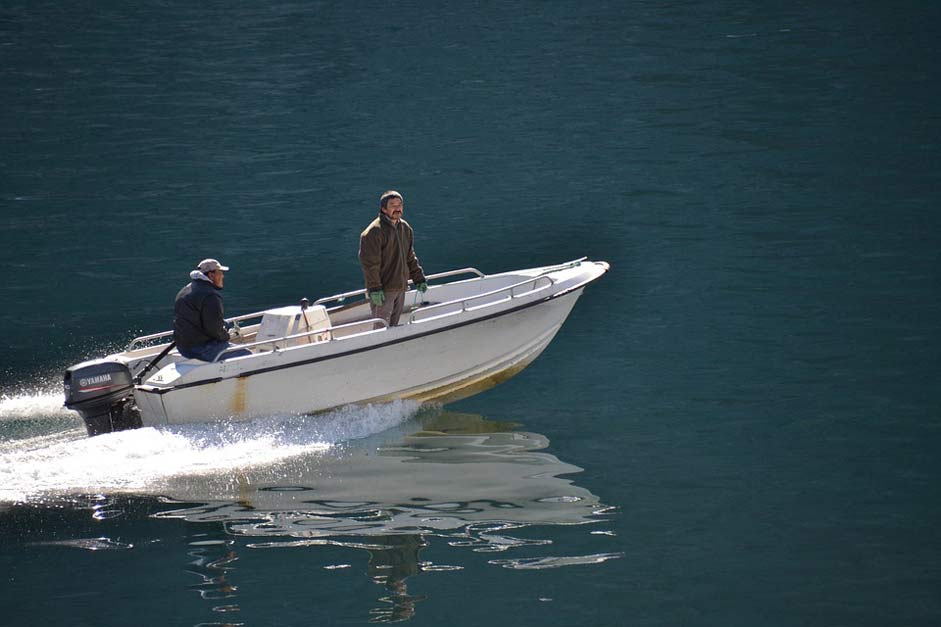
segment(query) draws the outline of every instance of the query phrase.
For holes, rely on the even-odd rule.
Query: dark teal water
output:
[[[5,2],[0,12],[0,324],[5,331],[0,356],[0,614],[5,625],[301,625],[407,621],[422,625],[678,625],[935,625],[941,622],[941,461],[941,221],[938,8],[929,2],[713,2],[457,3],[202,2],[98,3]],[[73,362],[114,351],[135,335],[168,329],[173,298],[195,261],[211,255],[227,263],[226,306],[231,315],[359,288],[356,239],[387,187],[402,190],[422,264],[431,273],[472,265],[488,273],[588,257],[610,261],[613,270],[586,292],[546,353],[511,382],[445,408],[398,405],[215,429],[152,430],[85,439],[78,418],[61,408],[60,371]]]

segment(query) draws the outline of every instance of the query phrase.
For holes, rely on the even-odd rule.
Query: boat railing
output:
[[[559,270],[571,268],[575,267],[580,266],[581,262],[586,261],[588,257],[584,256],[579,258],[553,266],[549,266],[542,269],[542,274],[554,272]]]
[[[472,267],[465,268],[438,273],[427,276],[426,280],[438,279],[465,274],[474,274],[480,278],[484,278],[487,276],[477,269]]]
[[[432,319],[473,310],[511,300],[521,295],[516,293],[517,289],[533,282],[533,288],[524,293],[529,294],[536,291],[538,281],[547,280],[547,284],[537,289],[544,289],[552,285],[552,279],[545,275],[559,269],[577,265],[587,258],[583,257],[560,265],[544,268],[542,274],[510,286],[477,295],[421,307],[410,314],[409,322],[425,322]],[[129,352],[141,348],[152,341],[173,336],[173,330],[160,333],[142,336],[133,339],[125,350]],[[466,274],[472,274],[480,278],[487,278],[485,274],[473,267],[458,269],[426,276],[427,281]],[[354,296],[365,294],[367,290],[362,289],[319,299],[313,304],[318,305],[334,301],[341,301]],[[263,317],[265,311],[261,311],[228,318],[224,321],[236,325],[245,320]],[[441,315],[416,319],[416,315],[423,315],[433,310],[438,310],[458,304],[462,305],[459,310]],[[482,305],[468,307],[467,303],[501,293],[509,292],[507,298],[488,302]],[[302,337],[306,335],[325,332],[329,329],[323,329],[318,331],[264,341],[257,344],[264,344],[293,337]],[[328,328],[337,329],[370,321],[366,320]],[[243,348],[250,345],[244,344],[235,346]]]
[[[223,356],[236,351],[263,346],[272,346],[268,349],[256,354],[274,352],[283,349],[277,344],[313,336],[326,335],[327,339],[322,341],[347,340],[369,333],[383,330],[388,326],[385,320],[378,318],[372,318],[335,326],[331,326],[296,334],[273,338],[269,338],[259,341],[241,344],[231,344],[228,348],[217,355],[213,362],[220,361]],[[337,330],[343,330],[362,325],[370,325],[366,331],[336,337],[334,333]]]
[[[125,350],[126,352],[130,352],[139,348],[143,348],[146,343],[159,339],[168,337],[173,335],[173,331],[169,331],[148,335],[135,338],[131,341]]]
[[[140,348],[144,348],[145,345],[156,340],[169,337],[173,335],[174,331],[167,331],[163,332],[134,338],[129,344],[125,350],[126,352],[130,352]],[[227,318],[225,318],[225,322],[236,325],[240,322],[250,319],[263,317],[265,311],[261,311]]]
[[[484,293],[426,306],[417,309],[410,314],[409,323],[420,323],[496,305],[502,303],[549,288],[554,284],[553,278],[543,274],[511,285]],[[439,311],[450,307],[455,309],[442,314],[419,318],[415,317],[433,311]],[[470,305],[475,301],[491,297],[487,302],[477,305]],[[531,285],[531,288],[525,291],[518,291],[522,287]],[[501,298],[492,298],[502,294],[506,295]],[[460,309],[455,307],[460,304]],[[544,285],[538,285],[544,281]]]
[[[477,269],[472,267],[465,268],[443,272],[427,276],[425,280],[431,280],[438,279],[465,274],[473,274],[480,278],[484,278],[487,276]],[[321,298],[314,302],[315,305],[321,305],[331,302],[340,302],[353,297],[366,294],[366,288]],[[410,285],[414,283],[410,280],[408,282]]]

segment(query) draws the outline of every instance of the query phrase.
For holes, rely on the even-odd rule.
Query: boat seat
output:
[[[330,340],[330,319],[325,307],[321,305],[313,305],[304,309],[299,306],[286,306],[265,311],[258,329],[255,341],[262,342],[266,340],[273,340],[269,343],[261,344],[257,348],[261,350],[272,350],[276,347],[282,349],[292,346],[303,345],[326,341]],[[292,335],[313,332],[322,330],[322,332],[288,340],[279,339]]]

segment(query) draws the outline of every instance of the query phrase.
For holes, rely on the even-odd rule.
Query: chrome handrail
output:
[[[174,333],[173,330],[159,333],[137,337],[133,339],[125,350],[129,352],[136,349],[137,345],[152,340],[170,336]],[[265,311],[261,311],[227,318],[223,318],[226,323],[237,323],[249,319],[263,317]]]
[[[137,337],[131,341],[125,350],[127,352],[135,350],[138,343],[143,343],[152,340],[173,335],[173,331],[168,331],[155,334]]]
[[[420,323],[433,319],[416,320],[415,316],[419,313],[423,314],[431,310],[451,306],[460,303],[461,309],[445,315],[454,315],[468,311],[467,302],[499,294],[503,292],[509,292],[509,298],[484,304],[476,308],[495,305],[506,300],[511,300],[523,296],[515,294],[515,289],[532,282],[533,288],[524,294],[528,294],[551,287],[555,281],[544,273],[512,285],[480,294],[419,308],[412,312],[409,317],[409,323]],[[548,284],[542,287],[537,287],[538,282],[543,279],[548,281]]]
[[[487,276],[478,269],[471,267],[448,271],[426,276],[426,281],[464,274],[476,274],[478,278],[484,278]],[[365,294],[368,290],[364,288],[357,290],[343,293],[321,298],[314,302],[315,305],[320,305],[328,302],[337,301],[341,301],[351,297]],[[409,280],[407,284],[414,284],[413,280]]]
[[[314,302],[314,305],[321,305],[328,302],[335,301],[342,301],[350,297],[365,294],[367,290],[364,288],[355,291],[347,292],[327,297],[320,298]]]
[[[427,280],[442,278],[450,276],[454,276],[462,274],[475,274],[480,278],[485,278],[486,275],[477,269],[472,267],[467,267],[461,269],[443,272],[431,275],[426,277]]]
[[[587,255],[579,258],[553,266],[550,266],[543,268],[543,274],[556,271],[556,270],[569,268],[579,266],[583,261],[587,260]]]
[[[415,315],[419,311],[423,312],[461,302],[462,304],[461,312],[467,311],[465,301],[479,298],[515,288],[543,277],[550,272],[563,268],[575,266],[588,258],[583,257],[554,266],[543,268],[543,274],[514,285],[464,299],[457,299],[421,308],[410,315],[409,322],[416,322]],[[464,274],[475,274],[479,278],[487,278],[485,274],[473,267],[463,268],[434,274],[426,277],[427,280],[437,279]],[[133,339],[125,350],[129,352],[134,350],[142,343],[173,335],[173,330],[160,333],[142,336]],[[349,297],[365,294],[367,290],[362,289],[322,298],[315,301],[313,305],[320,305],[327,302],[344,300]],[[263,316],[265,312],[261,311],[224,319],[229,323],[236,323],[244,320]],[[511,299],[518,297],[511,293]],[[333,329],[348,325],[342,325]],[[410,279],[409,284],[413,283]]]
[[[374,324],[379,323],[384,328],[388,327],[386,321],[380,318],[370,318],[372,319],[362,320],[335,326],[331,326],[316,330],[306,331],[302,333],[267,339],[245,344],[233,344],[217,355],[210,363],[218,362],[222,356],[228,353],[236,351],[269,344],[275,344],[274,348],[263,352],[274,352],[279,349],[275,343],[302,338],[324,333],[329,333],[329,341],[337,341],[354,337],[359,334],[337,338],[333,335],[335,330],[368,324],[372,324],[374,328],[369,331],[385,329],[376,329]]]

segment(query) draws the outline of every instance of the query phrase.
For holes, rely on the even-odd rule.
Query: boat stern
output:
[[[130,369],[126,363],[114,358],[104,358],[80,363],[66,369],[63,381],[66,408],[77,411],[83,419],[89,436],[141,427],[140,415],[135,405],[133,396],[134,384]]]

